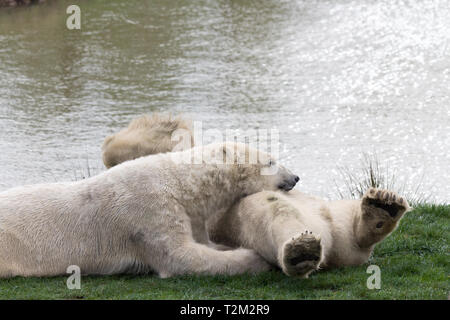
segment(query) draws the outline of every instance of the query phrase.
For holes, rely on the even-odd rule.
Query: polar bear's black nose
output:
[[[284,191],[288,191],[292,189],[293,189],[296,184],[300,179],[298,176],[294,176],[289,179],[286,180],[282,183],[278,185],[278,188],[284,190]]]

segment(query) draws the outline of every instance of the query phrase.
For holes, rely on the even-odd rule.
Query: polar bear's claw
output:
[[[408,204],[406,200],[402,197],[398,195],[394,192],[386,190],[380,190],[376,188],[370,188],[363,198],[363,203],[369,206],[378,208],[383,210],[389,213],[392,218],[397,218],[410,209]]]
[[[286,242],[283,247],[283,252],[281,264],[284,273],[290,276],[298,276],[307,278],[309,274],[318,268],[321,259],[322,249],[319,237],[313,235],[311,231],[305,230],[301,235]]]

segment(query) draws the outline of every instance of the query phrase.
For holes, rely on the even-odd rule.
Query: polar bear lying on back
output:
[[[223,215],[242,197],[262,190],[291,189],[299,179],[283,167],[275,165],[271,156],[239,143],[218,143],[181,152],[155,155],[126,162],[97,176],[79,182],[46,184],[20,187],[0,193],[0,277],[20,276],[49,276],[65,274],[68,266],[77,264],[83,274],[109,274],[154,271],[162,277],[184,274],[233,274],[266,270],[270,267],[254,250],[242,249],[219,251],[210,246],[204,223],[215,215]],[[191,156],[201,156],[199,164],[191,164]],[[269,170],[277,174],[263,176],[260,171]],[[242,160],[251,158],[259,160],[253,164]]]
[[[395,229],[403,215],[410,209],[406,200],[392,191],[384,190],[370,189],[361,200],[348,200],[328,201],[307,195],[294,189],[288,193],[267,191],[257,193],[240,200],[230,211],[216,219],[212,219],[208,225],[209,236],[214,242],[233,247],[243,247],[253,249],[271,263],[279,266],[287,275],[307,277],[311,272],[320,268],[363,264],[367,261],[375,246]],[[154,153],[172,151],[169,147],[172,138],[170,134],[159,136],[152,149]],[[147,137],[146,141],[151,144],[152,131],[156,128],[154,123],[142,131]],[[173,122],[171,126],[173,132],[178,129],[184,129]],[[129,160],[136,157],[132,153],[128,153]],[[165,117],[165,125],[172,121]],[[122,143],[126,146],[126,140],[122,138]],[[164,119],[156,116],[152,119]],[[135,139],[129,143],[136,144]]]
[[[286,275],[307,277],[312,272],[321,268],[358,265],[367,262],[376,244],[382,240],[396,228],[400,219],[409,209],[407,201],[393,192],[371,188],[361,200],[347,200],[327,201],[293,190],[288,193],[283,192],[263,191],[242,199],[234,208],[210,226],[209,231],[212,240],[232,247],[239,246],[253,249],[270,262],[280,267]]]

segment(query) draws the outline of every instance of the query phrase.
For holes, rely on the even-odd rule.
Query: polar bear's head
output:
[[[292,189],[299,180],[299,177],[277,162],[277,160],[269,154],[243,143],[227,142],[222,145],[224,163],[232,166],[232,170],[237,172],[240,178],[238,182],[246,194],[250,194],[264,190],[279,190],[288,191]]]

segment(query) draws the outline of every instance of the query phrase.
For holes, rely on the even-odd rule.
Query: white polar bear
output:
[[[188,139],[187,143],[189,148],[194,146],[193,135],[189,134],[192,132],[192,121],[178,117],[172,117],[168,115],[153,114],[152,116],[144,115],[131,121],[128,127],[113,135],[106,137],[102,146],[103,160],[106,167],[109,168],[128,160],[132,160],[143,156],[173,151],[181,139],[173,139],[178,132],[188,133],[188,137],[178,137]]]
[[[241,200],[228,212],[209,225],[209,233],[212,240],[232,247],[238,246],[253,249],[270,262],[279,266],[286,275],[306,277],[312,272],[321,268],[357,265],[367,262],[376,244],[382,240],[396,228],[399,221],[410,208],[406,200],[392,191],[370,188],[361,200],[344,200],[328,201],[309,196],[296,190],[285,192],[264,191],[249,196]]]
[[[366,263],[376,244],[393,231],[404,214],[410,209],[406,200],[392,191],[370,189],[361,200],[348,200],[328,201],[307,195],[296,190],[281,192],[263,191],[242,199],[228,213],[208,221],[208,235],[214,242],[233,247],[243,247],[253,249],[271,263],[279,266],[287,275],[307,277],[311,272],[320,268],[354,265]],[[151,152],[170,152],[172,138],[170,134],[158,136],[158,142]],[[175,130],[185,128],[179,124],[180,119],[167,124],[167,117],[164,123]],[[153,131],[159,127],[154,121],[146,130],[148,137],[154,137]],[[127,142],[123,139],[120,148],[127,150]],[[128,156],[131,160],[135,156],[129,152]],[[136,143],[135,139],[130,141],[131,145]],[[157,115],[152,119],[158,119]]]
[[[210,247],[204,223],[215,215],[224,215],[241,197],[263,190],[277,190],[280,186],[286,189],[292,188],[298,178],[280,165],[275,175],[261,175],[260,171],[274,165],[274,160],[269,155],[239,143],[218,143],[181,152],[154,155],[123,163],[97,176],[77,182],[45,184],[20,187],[0,193],[0,277],[20,276],[49,276],[65,274],[69,265],[78,265],[83,274],[112,274],[128,272],[136,273],[154,271],[162,277],[185,274],[234,274],[267,270],[269,266],[254,250],[242,249],[219,251]],[[200,154],[210,161],[199,164],[183,163],[193,154]],[[259,160],[253,165],[241,160],[250,158]]]

